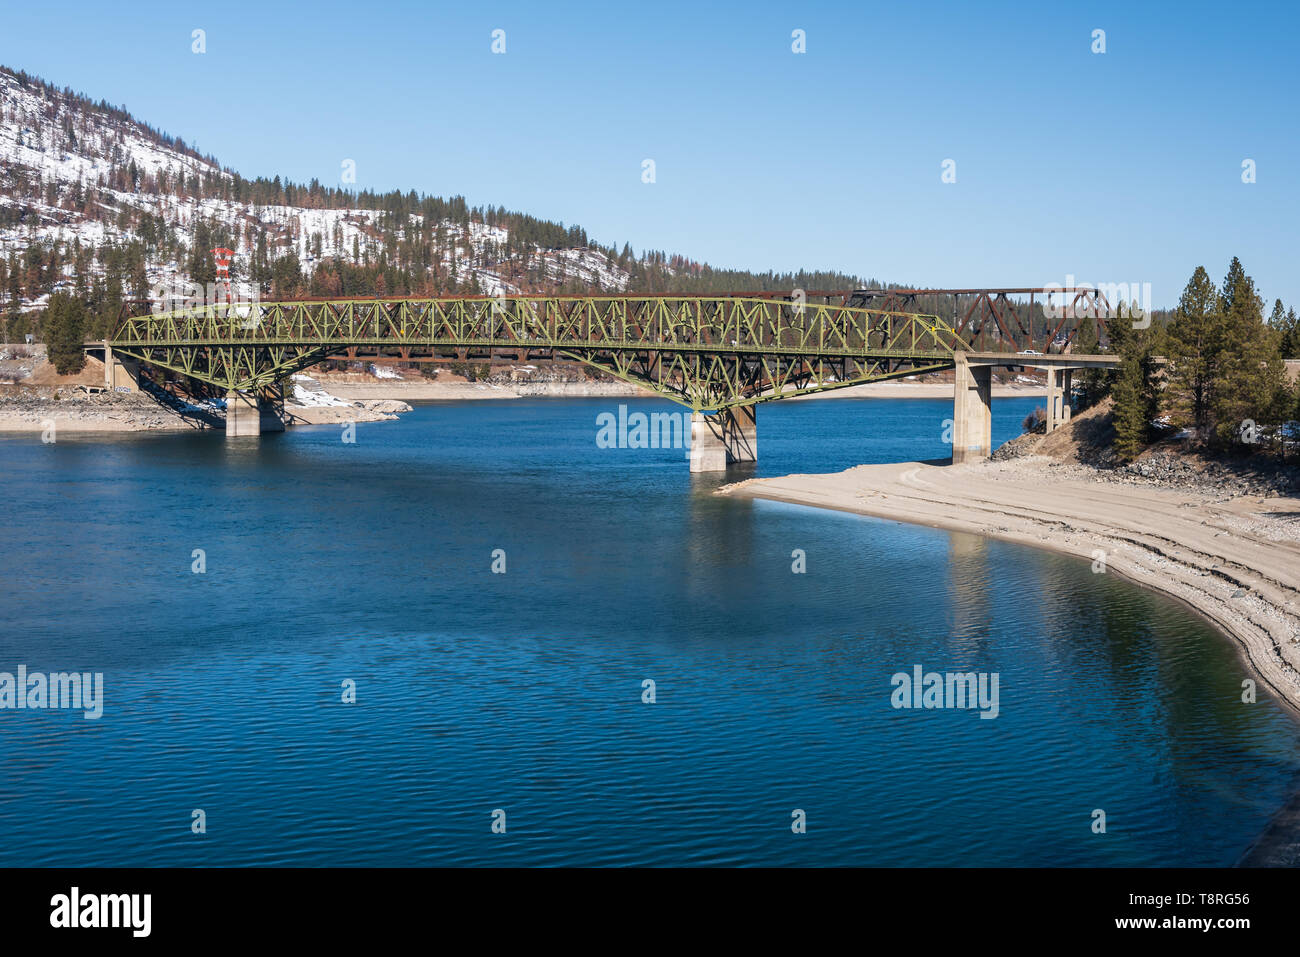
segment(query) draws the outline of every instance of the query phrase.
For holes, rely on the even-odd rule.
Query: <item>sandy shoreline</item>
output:
[[[718,494],[763,498],[990,536],[1094,560],[1098,550],[1104,551],[1106,569],[1183,601],[1231,637],[1254,675],[1294,714],[1300,717],[1300,498],[1235,498],[1104,480],[1085,468],[1036,457],[1011,461],[952,466],[915,463],[863,466],[834,474],[752,479],[722,488]]]

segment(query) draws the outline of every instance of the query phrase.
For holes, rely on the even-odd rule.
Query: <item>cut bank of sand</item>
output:
[[[721,488],[717,494],[770,499],[985,535],[1093,559],[1105,552],[1105,568],[1184,601],[1234,638],[1253,671],[1290,709],[1300,714],[1300,499],[1290,497],[1228,499],[1224,496],[1106,480],[1086,467],[1035,456],[1006,461],[955,466],[912,463],[861,466],[839,473],[748,480]]]

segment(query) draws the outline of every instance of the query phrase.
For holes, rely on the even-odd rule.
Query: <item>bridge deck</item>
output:
[[[1119,368],[1121,360],[1115,355],[995,353],[981,352],[983,353],[967,353],[968,364],[982,366],[1003,366],[1049,368],[1094,368],[1115,369]]]

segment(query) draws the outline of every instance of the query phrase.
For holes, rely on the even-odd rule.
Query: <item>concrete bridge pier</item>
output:
[[[261,432],[285,432],[284,384],[280,382],[261,390],[259,401],[259,420]]]
[[[256,393],[247,391],[231,390],[226,395],[226,437],[230,438],[261,435],[261,418]]]
[[[690,472],[724,471],[728,464],[757,461],[756,404],[746,406],[724,409],[712,415],[697,412],[692,414],[691,427]]]
[[[232,390],[227,393],[226,438],[253,436],[266,432],[279,432],[285,430],[284,396],[282,384],[251,391]]]
[[[1073,368],[1046,368],[1047,380],[1046,432],[1050,433],[1070,420],[1072,412],[1071,404]]]
[[[129,358],[125,359],[117,357],[109,344],[108,340],[104,340],[104,351],[105,388],[110,391],[138,391],[139,362]]]
[[[970,365],[966,353],[958,351],[954,354],[955,368],[952,463],[959,464],[986,460],[991,453],[991,399],[992,367],[988,365]]]

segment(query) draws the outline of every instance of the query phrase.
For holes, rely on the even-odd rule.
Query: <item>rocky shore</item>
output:
[[[1034,456],[1087,466],[1095,479],[1122,484],[1145,485],[1211,494],[1223,500],[1244,496],[1276,497],[1300,495],[1300,463],[1282,463],[1273,455],[1236,455],[1199,447],[1187,436],[1171,435],[1155,444],[1132,462],[1120,462],[1111,447],[1110,400],[1076,417],[1070,424],[1050,435],[1030,432],[1000,446],[991,457],[993,461],[1007,462]]]
[[[159,403],[150,396],[139,392],[87,394],[76,390],[31,387],[18,390],[0,390],[0,432],[42,432],[52,424],[56,430],[94,432],[193,430],[213,427],[212,423],[199,416],[186,417]]]
[[[146,392],[108,392],[88,393],[75,388],[24,387],[20,388],[0,388],[0,433],[43,433],[52,427],[55,431],[80,432],[188,431],[225,428],[225,413],[218,405],[195,405],[181,401],[165,402]],[[373,399],[310,405],[288,402],[284,408],[289,425],[330,424],[344,422],[372,422],[397,420],[399,413],[410,411],[411,405],[399,400]]]

